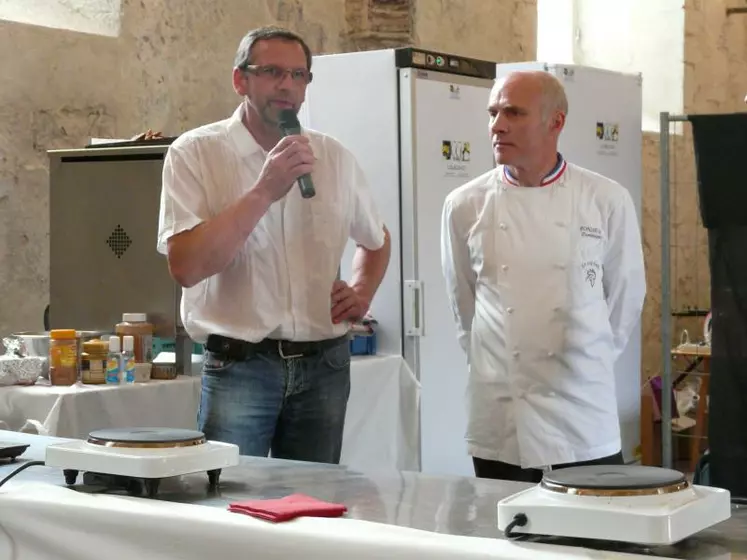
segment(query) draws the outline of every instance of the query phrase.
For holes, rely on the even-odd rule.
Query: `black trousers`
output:
[[[473,463],[476,477],[481,478],[496,479],[532,483],[537,483],[541,482],[543,473],[542,469],[534,469],[532,468],[524,469],[517,465],[473,457]],[[552,466],[553,471],[554,470],[579,466],[600,465],[621,465],[625,463],[621,451],[613,455],[593,460]]]

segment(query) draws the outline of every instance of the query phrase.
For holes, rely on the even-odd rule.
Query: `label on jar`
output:
[[[132,334],[133,338],[133,352],[136,363],[148,363],[152,362],[153,356],[153,336],[149,334]],[[122,346],[125,333],[118,333]]]
[[[136,355],[139,356],[143,363],[148,363],[152,362],[153,356],[153,339],[152,335],[142,335],[140,338],[140,350],[139,355],[136,351]]]
[[[83,383],[96,384],[106,383],[106,375],[105,360],[95,359],[93,360],[88,360],[83,362],[82,370]]]
[[[112,356],[107,359],[106,380],[107,383],[116,384],[120,382],[120,359],[116,356]]]
[[[57,367],[67,368],[68,367],[77,367],[77,350],[75,345],[54,345],[50,348],[51,360]]]

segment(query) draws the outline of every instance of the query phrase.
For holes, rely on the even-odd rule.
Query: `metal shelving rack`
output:
[[[672,150],[670,128],[673,123],[688,123],[689,115],[680,115],[661,112],[660,117],[660,187],[661,206],[660,215],[661,239],[661,369],[662,393],[661,398],[661,449],[662,467],[672,468],[673,456],[672,401],[673,365],[673,325],[678,319],[706,317],[711,304],[707,304],[707,309],[699,308],[699,293],[696,293],[694,305],[679,305],[673,308],[672,279],[672,251],[673,245],[678,251],[682,249],[675,235],[675,244],[672,243],[672,225],[671,206],[673,193],[673,183],[671,171],[671,159],[673,154],[677,156],[678,149]],[[680,283],[675,261],[675,283]],[[702,223],[698,220],[692,226],[703,228]],[[678,374],[686,373],[697,376],[697,372],[678,372]],[[699,287],[699,280],[696,271],[696,286]],[[684,131],[681,139],[684,143]],[[698,247],[696,243],[696,256]]]

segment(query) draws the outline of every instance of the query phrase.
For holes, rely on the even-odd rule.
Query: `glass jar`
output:
[[[65,386],[74,385],[78,379],[78,349],[77,332],[73,329],[58,329],[50,331],[49,370],[49,377],[52,385]]]
[[[106,381],[106,364],[109,346],[108,341],[95,339],[87,341],[83,343],[83,351],[81,355],[81,379],[84,384],[104,384]]]

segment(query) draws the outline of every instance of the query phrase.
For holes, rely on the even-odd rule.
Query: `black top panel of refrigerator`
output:
[[[448,73],[487,79],[496,79],[496,63],[449,54],[423,50],[411,47],[395,48],[395,60],[398,68],[413,68],[437,71]]]

